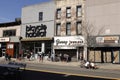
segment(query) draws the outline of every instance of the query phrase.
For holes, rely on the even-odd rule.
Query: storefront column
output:
[[[119,51],[119,65],[120,63],[120,49]]]
[[[52,43],[51,44],[51,54],[50,54],[51,56],[54,52],[55,55],[55,50],[53,46],[55,45]]]
[[[87,60],[87,46],[84,46],[84,50],[83,57],[84,60]]]
[[[77,62],[79,59],[79,48],[77,48],[76,57],[77,55]]]
[[[101,51],[101,63],[104,63],[104,58],[103,51]]]
[[[42,43],[42,48],[41,50],[44,54],[45,52],[45,43]]]
[[[113,50],[111,50],[111,63],[114,63],[114,57]]]

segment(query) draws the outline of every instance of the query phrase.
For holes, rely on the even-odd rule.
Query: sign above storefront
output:
[[[84,44],[84,38],[81,36],[68,36],[64,37],[54,37],[54,46],[62,46],[60,47],[68,46],[66,47],[72,46],[76,47],[79,46],[83,46]]]
[[[106,36],[102,37],[96,37],[96,43],[118,43],[119,39],[119,36]]]
[[[0,38],[0,42],[9,42],[10,41],[9,37],[5,37],[7,38]]]
[[[43,24],[34,26],[30,25],[26,25],[26,37],[45,37],[46,35],[47,30],[47,26]]]

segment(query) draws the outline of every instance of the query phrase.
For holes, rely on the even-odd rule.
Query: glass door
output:
[[[41,47],[35,47],[35,54],[38,54],[36,53],[41,52]]]

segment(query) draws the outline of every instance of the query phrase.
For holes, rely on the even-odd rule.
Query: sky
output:
[[[21,16],[21,11],[24,6],[36,4],[42,3],[43,2],[47,2],[51,0],[0,0],[0,23],[10,22],[15,21],[15,18],[20,18]]]

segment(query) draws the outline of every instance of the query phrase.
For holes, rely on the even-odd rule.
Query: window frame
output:
[[[83,6],[79,5],[77,6],[76,7],[76,17],[81,17],[82,15],[82,7]]]
[[[10,30],[3,30],[3,37],[16,36],[16,29],[12,29]]]
[[[61,30],[61,25],[62,24],[58,23],[56,25],[56,35],[59,36],[60,36]]]
[[[43,21],[43,12],[39,12],[39,21]]]
[[[67,22],[66,25],[66,35],[71,35],[71,22]]]
[[[58,8],[56,11],[56,19],[61,19],[61,8]]]
[[[66,10],[66,18],[71,18],[71,7],[67,7]]]
[[[82,33],[82,23],[83,22],[80,21],[76,22],[76,33],[77,35],[81,35]],[[80,26],[79,27],[79,25],[80,25]]]

